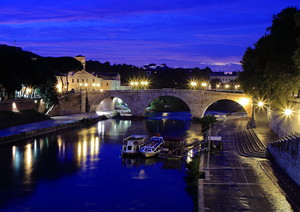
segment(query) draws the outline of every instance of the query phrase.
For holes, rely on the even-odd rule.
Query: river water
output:
[[[150,119],[141,121],[119,120],[109,119],[88,127],[73,129],[11,144],[0,147],[0,211],[109,211],[193,211],[194,205],[193,198],[186,179],[186,161],[166,161],[155,158],[146,159],[141,157],[123,159],[120,154],[123,137],[133,134],[146,134],[150,136],[159,130],[163,136],[167,135],[184,137],[189,143],[201,138],[201,126],[190,121],[168,120],[154,120]],[[192,151],[186,159],[188,163],[193,156]]]

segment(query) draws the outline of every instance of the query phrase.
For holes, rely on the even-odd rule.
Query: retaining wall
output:
[[[280,141],[273,142],[268,145],[268,149],[273,158],[280,167],[300,186],[300,138],[295,138],[297,139],[293,139],[285,140],[283,139]]]
[[[0,110],[3,111],[13,111],[28,110],[33,109],[41,113],[45,112],[45,103],[41,100],[43,99],[18,99],[16,100],[12,100],[0,101]]]

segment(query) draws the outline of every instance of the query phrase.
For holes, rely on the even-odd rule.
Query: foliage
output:
[[[193,120],[199,122],[202,126],[202,132],[205,133],[206,133],[213,124],[217,122],[217,120],[215,116],[213,115],[205,115],[204,117],[200,118],[195,118],[194,116]]]
[[[108,62],[103,63],[96,61],[89,60],[86,64],[86,68],[88,72],[116,72],[120,74],[122,82],[122,84],[128,84],[131,80],[142,79],[149,79],[151,83],[151,88],[157,89],[162,88],[188,88],[188,84],[191,79],[196,79],[200,81],[208,81],[210,73],[212,72],[210,68],[207,67],[203,69],[197,68],[188,69],[180,68],[171,68],[166,66],[162,67],[157,66],[155,70],[148,67],[155,66],[155,64],[146,65],[142,68],[131,65],[121,64],[114,64],[112,65]]]
[[[55,87],[56,82],[55,73],[59,72],[62,73],[67,73],[71,71],[81,70],[83,68],[81,62],[71,57],[60,57],[56,58],[52,57],[42,57],[31,52],[23,51],[22,48],[5,45],[0,45],[0,62],[2,66],[1,70],[1,74],[0,83],[6,90],[9,95],[9,97],[14,98],[13,94],[16,90],[20,90],[22,87],[22,85],[30,87],[36,89],[37,91],[45,101],[47,106],[57,103],[57,93]]]
[[[58,103],[58,94],[57,90],[55,86],[56,86],[57,81],[55,77],[51,77],[46,81],[47,82],[42,84],[37,88],[37,92],[44,100],[46,105],[46,109],[47,109],[51,108],[49,107]]]
[[[150,104],[150,110],[157,112],[167,112],[186,111],[190,111],[189,107],[187,106],[185,102],[182,101],[182,100],[175,97],[167,96],[163,96],[153,100]]]
[[[300,84],[300,67],[296,66],[299,59],[299,40],[300,36],[299,15],[300,11],[294,7],[288,7],[280,12],[279,14],[273,16],[272,26],[268,28],[268,32],[255,43],[254,47],[248,47],[243,57],[242,63],[244,71],[239,74],[239,80],[245,92],[261,99],[268,98],[273,107],[277,107],[282,104],[285,104],[291,98],[293,93],[299,90]]]

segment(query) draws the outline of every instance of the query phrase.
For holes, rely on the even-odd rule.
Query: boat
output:
[[[152,136],[150,140],[145,143],[145,145],[140,148],[140,153],[147,158],[150,157],[156,156],[160,151],[161,153],[164,143],[165,143],[163,137],[159,136]]]
[[[147,136],[145,135],[131,135],[123,139],[122,154],[122,156],[125,156],[136,155],[140,153],[139,151],[141,146],[143,146],[147,140]]]

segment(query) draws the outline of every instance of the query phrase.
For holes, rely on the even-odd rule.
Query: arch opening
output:
[[[131,115],[131,111],[127,103],[125,102],[121,99],[117,97],[107,97],[100,102],[95,109],[95,112],[99,115],[111,115],[116,112],[117,112],[121,115]]]
[[[235,101],[226,99],[222,99],[215,102],[208,106],[204,112],[204,116],[207,115],[213,115],[221,119],[227,116],[236,117],[236,116],[241,117],[247,117],[247,112],[241,103],[239,103]]]
[[[145,117],[149,119],[158,119],[167,120],[165,119],[174,120],[189,120],[192,118],[191,111],[189,107],[184,101],[179,98],[172,96],[160,96],[151,101],[145,111]]]

